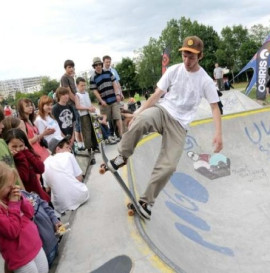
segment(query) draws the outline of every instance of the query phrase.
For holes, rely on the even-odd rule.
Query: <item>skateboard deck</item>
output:
[[[104,264],[95,270],[93,271],[90,272],[92,273],[127,273],[131,272],[132,268],[132,261],[129,257],[125,255],[120,255],[122,256],[118,256],[108,261]]]
[[[99,122],[99,116],[96,114],[90,114],[92,125],[95,133],[96,139],[98,144],[102,142],[100,141],[103,141],[103,137],[100,123]]]
[[[108,161],[109,161],[105,153],[104,146],[104,145],[102,142],[100,146],[101,148],[101,152],[102,158],[104,162],[100,167],[100,173],[103,174],[107,171],[109,170],[114,176],[116,180],[120,186],[124,191],[130,200],[130,203],[127,204],[128,210],[129,208],[128,214],[131,216],[135,214],[133,213],[137,213],[144,221],[146,219],[142,214],[139,209],[138,204],[135,198],[129,189],[126,185],[122,178],[117,171],[113,171],[109,168],[108,167]]]

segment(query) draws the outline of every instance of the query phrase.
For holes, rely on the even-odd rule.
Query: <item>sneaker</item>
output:
[[[113,159],[108,162],[111,163],[107,166],[113,171],[115,171],[119,168],[124,166],[125,164],[126,166],[127,160],[127,159],[120,155],[119,155]]]
[[[112,145],[117,143],[117,141],[111,136],[109,136],[107,140],[108,140],[108,143]]]
[[[148,204],[145,202],[141,200],[139,200],[138,205],[141,213],[146,219],[150,220],[151,216],[151,213],[152,205]]]
[[[100,150],[98,146],[97,147],[93,149],[94,153],[100,153]]]
[[[96,162],[95,158],[92,158],[90,162],[90,165],[92,165],[96,164]]]
[[[116,142],[120,142],[121,138],[120,138],[116,136],[112,137],[112,139]]]

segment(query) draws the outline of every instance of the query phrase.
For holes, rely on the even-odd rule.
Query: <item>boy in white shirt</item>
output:
[[[65,138],[54,138],[48,143],[48,147],[52,153],[44,162],[45,167],[45,171],[42,175],[45,187],[50,188],[51,192],[51,199],[54,207],[57,212],[61,214],[69,210],[74,210],[87,201],[89,197],[89,193],[87,187],[83,182],[82,171],[77,162],[74,155],[70,151],[70,147],[69,143],[70,139],[70,136],[66,136]]]
[[[94,152],[99,152],[98,142],[97,141],[92,124],[91,120],[90,113],[94,113],[96,111],[95,107],[92,106],[90,98],[88,92],[86,92],[86,82],[84,78],[80,77],[76,78],[77,92],[75,96],[75,106],[79,113],[80,117],[81,131],[83,136],[85,149],[86,147],[87,148],[90,155],[92,150]],[[92,165],[96,163],[95,159],[92,155],[92,158],[90,164]]]
[[[207,99],[211,107],[216,131],[214,137],[213,142],[215,146],[214,152],[218,152],[223,148],[222,139],[220,111],[217,103],[219,100],[213,81],[205,71],[199,64],[199,60],[203,59],[203,42],[198,36],[191,36],[184,39],[183,46],[178,50],[182,52],[183,63],[177,64],[169,67],[158,82],[155,92],[134,114],[134,118],[130,123],[130,130],[124,134],[118,147],[119,155],[110,162],[109,166],[113,171],[126,164],[128,157],[132,155],[137,144],[143,135],[150,132],[159,132],[162,136],[162,147],[151,176],[150,181],[144,193],[140,198],[139,203],[139,208],[146,219],[150,219],[151,215],[151,210],[157,196],[167,183],[170,177],[176,169],[178,162],[183,151],[188,124],[193,120],[197,109],[203,96]],[[159,102],[162,96],[165,97]]]

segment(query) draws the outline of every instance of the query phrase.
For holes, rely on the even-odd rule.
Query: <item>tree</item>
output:
[[[200,37],[204,42],[204,57],[200,63],[208,73],[212,74],[213,68],[216,61],[216,57],[215,53],[218,48],[220,40],[216,31],[214,31],[213,27],[200,24],[196,21],[192,22],[191,20],[184,17],[177,21],[178,20],[173,19],[168,22],[165,28],[161,33],[161,35],[158,40],[151,37],[148,44],[138,51],[139,55],[136,61],[138,69],[138,77],[140,88],[147,88],[152,87],[154,88],[161,75],[161,57],[163,50],[168,46],[170,50],[170,65],[172,65],[181,62],[181,54],[179,53],[179,49],[183,42],[184,38],[195,35]]]
[[[123,58],[121,62],[116,65],[116,67],[115,67],[120,76],[120,83],[122,87],[123,91],[128,90],[135,90],[139,88],[138,81],[137,82],[136,66],[134,62],[129,58]]]
[[[44,77],[42,81],[42,87],[41,91],[42,95],[48,95],[48,93],[52,90],[56,90],[60,85],[60,84],[57,80],[53,79],[52,81],[49,77]]]
[[[166,23],[167,24],[166,28],[161,32],[161,37],[160,35],[159,42],[161,51],[162,53],[164,49],[168,47],[170,52],[170,65],[177,63],[179,63],[181,59],[181,57],[179,53],[179,49],[181,44],[180,41],[180,30],[179,23],[177,20],[173,19]]]
[[[26,93],[16,92],[15,99],[17,105],[18,100],[25,98],[27,98],[31,100],[35,105],[36,106],[38,106],[38,102],[39,98],[43,95],[41,91],[33,93]]]
[[[265,39],[270,33],[270,27],[268,26],[264,26],[261,24],[256,24],[258,25],[254,25],[249,29],[250,39],[254,41],[257,45],[257,47],[260,47],[263,43]]]
[[[161,75],[161,54],[162,52],[161,47],[159,43],[156,39],[150,37],[149,44],[138,51],[138,56],[136,62],[138,73],[138,81],[139,85],[142,89],[146,89],[152,87],[153,89]]]
[[[13,96],[11,95],[8,96],[8,97],[2,100],[1,104],[4,105],[8,105],[12,106],[15,105],[15,100]]]
[[[236,25],[231,28],[227,26],[227,27],[223,28],[221,32],[222,38],[221,36],[220,46],[219,50],[216,52],[217,60],[221,66],[227,66],[231,71],[233,75],[246,65],[246,64],[253,56],[256,53],[257,47],[255,42],[250,39],[249,33],[247,29],[241,25]]]

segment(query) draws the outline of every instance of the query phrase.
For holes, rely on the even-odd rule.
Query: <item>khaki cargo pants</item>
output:
[[[149,183],[144,193],[140,199],[152,205],[153,205],[157,196],[167,183],[175,170],[178,163],[184,147],[186,135],[186,130],[162,107],[158,105],[147,109],[137,116],[132,124],[130,129],[124,134],[120,143],[119,142],[118,150],[121,155],[127,158],[132,155],[137,144],[142,137],[144,135],[150,132],[157,132],[162,135],[162,140],[161,149],[153,170],[151,176]]]

